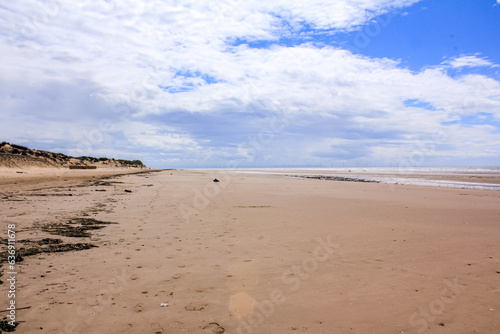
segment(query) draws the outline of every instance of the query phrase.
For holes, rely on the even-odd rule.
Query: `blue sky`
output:
[[[254,1],[232,0],[108,1],[30,0],[10,2],[0,0],[0,95],[1,107],[0,140],[73,155],[109,156],[143,160],[148,166],[162,168],[221,167],[449,166],[500,165],[500,4],[493,0],[338,0]]]

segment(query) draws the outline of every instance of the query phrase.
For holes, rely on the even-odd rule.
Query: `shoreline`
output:
[[[399,184],[438,187],[451,187],[460,188],[500,190],[500,170],[496,171],[475,172],[453,171],[444,172],[430,171],[426,173],[401,169],[393,171],[387,167],[384,171],[367,169],[357,170],[321,169],[246,169],[233,170],[238,173],[279,175],[296,177],[313,178],[324,177],[324,179],[330,179],[335,178],[340,179],[345,178],[345,182],[350,179],[359,180],[357,182],[379,182],[387,184]]]

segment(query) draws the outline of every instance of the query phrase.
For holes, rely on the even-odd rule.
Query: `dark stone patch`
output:
[[[380,183],[380,181],[362,179],[360,178],[343,177],[337,176],[301,176],[293,175],[293,177],[295,177],[311,179],[328,180],[333,181],[354,182],[377,183]]]

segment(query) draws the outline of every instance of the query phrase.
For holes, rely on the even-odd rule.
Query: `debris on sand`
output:
[[[49,245],[60,244],[64,242],[60,239],[48,238],[44,238],[40,240],[28,240],[30,239],[21,240],[18,242],[25,243],[35,243],[41,246],[44,245]]]
[[[49,245],[45,247],[41,246],[37,246],[28,248],[21,247],[18,252],[18,255],[23,256],[30,256],[39,254],[44,253],[52,253],[61,252],[78,251],[93,248],[98,246],[88,243],[81,243],[71,244],[67,243],[69,244]],[[15,261],[20,263],[24,258],[21,258],[21,261]]]
[[[72,218],[69,222],[69,224],[78,224],[86,226],[105,225],[113,224],[117,224],[116,222],[102,221],[92,218]]]
[[[17,243],[19,247],[16,253],[16,262],[22,262],[26,256],[30,256],[45,253],[50,253],[76,251],[90,249],[98,246],[91,243],[65,243],[61,238],[44,238],[39,240],[27,239],[19,240]],[[100,221],[93,218],[72,218],[66,223],[61,223],[35,224],[34,226],[49,234],[58,235],[66,237],[91,237],[89,231],[94,230],[101,229],[109,224],[118,224],[114,222]],[[5,257],[2,253],[0,256],[0,263],[7,262],[7,256],[5,251]],[[7,244],[7,239],[0,238],[0,244]]]
[[[323,175],[317,176],[309,176],[297,175],[293,175],[293,177],[305,178],[310,179],[328,180],[335,181],[356,182],[376,183],[380,183],[380,181],[363,179],[361,178],[344,177],[338,176],[321,176]]]
[[[14,332],[19,324],[19,322],[14,322],[14,325],[9,324],[9,322],[6,317],[1,317],[0,320],[0,333],[7,332]]]
[[[70,237],[90,237],[90,233],[87,231],[101,229],[106,226],[104,225],[111,224],[115,224],[117,223],[100,221],[92,218],[73,218],[67,223],[50,223],[42,225],[41,230],[50,234],[63,236]],[[80,225],[78,226],[72,226],[74,225]]]
[[[50,223],[46,224],[42,227],[42,231],[55,235],[59,235],[69,237],[90,237],[90,234],[86,231],[93,229],[100,229],[105,226],[72,226],[67,224],[61,223]]]

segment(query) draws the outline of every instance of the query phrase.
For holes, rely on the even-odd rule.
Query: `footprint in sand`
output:
[[[162,327],[161,328],[160,324],[156,323],[152,323],[151,325],[152,333],[155,334],[160,334],[164,333],[164,331]]]
[[[144,304],[140,303],[136,305],[135,304],[134,311],[134,312],[139,313],[143,311],[143,305]]]
[[[208,305],[206,304],[192,304],[192,303],[188,305],[184,308],[188,311],[201,311],[205,309]]]
[[[186,331],[182,329],[185,327],[183,322],[177,321],[173,321],[168,325],[171,329],[175,329],[175,333],[182,332],[180,331],[184,332]]]
[[[225,329],[217,323],[216,322],[212,322],[207,325],[208,326],[203,327],[203,332],[205,333],[209,333],[220,334],[225,332]]]

